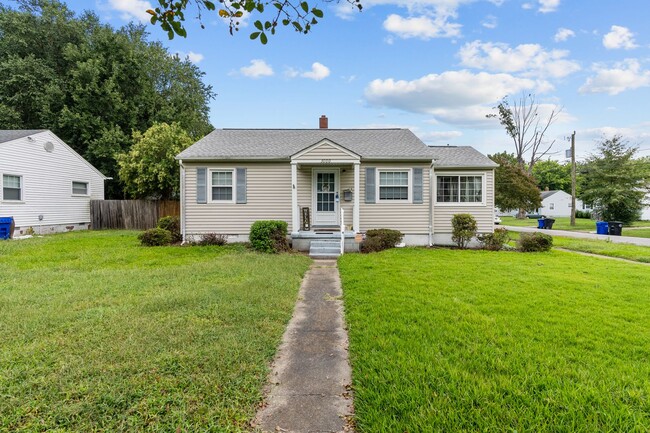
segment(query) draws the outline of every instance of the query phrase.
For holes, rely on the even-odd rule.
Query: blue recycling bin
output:
[[[13,217],[0,217],[0,239],[6,240],[12,237],[13,233],[14,222]]]
[[[545,220],[544,218],[540,218],[539,220],[538,218],[538,229],[544,229],[545,227]]]
[[[609,226],[608,222],[604,221],[600,221],[596,222],[596,233],[599,234],[604,235],[608,235],[609,233]]]

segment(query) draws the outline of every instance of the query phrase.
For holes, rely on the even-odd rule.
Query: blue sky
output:
[[[650,155],[650,35],[646,27],[650,11],[649,0],[362,0],[364,11],[358,14],[345,2],[320,4],[326,16],[307,37],[283,27],[265,46],[248,38],[253,26],[246,23],[235,36],[229,36],[227,25],[213,13],[204,14],[205,31],[191,18],[187,21],[188,37],[170,40],[157,28],[150,27],[151,38],[160,40],[172,51],[187,55],[205,72],[205,79],[219,95],[211,104],[210,120],[216,128],[317,128],[319,115],[328,115],[331,128],[384,127],[408,127],[430,145],[470,145],[487,154],[512,149],[512,143],[496,120],[484,117],[503,96],[534,92],[544,111],[561,106],[562,114],[550,131],[549,138],[556,140],[554,159],[563,159],[567,136],[577,130],[577,152],[580,159],[590,154],[597,139],[617,133],[640,147],[643,155]],[[146,20],[145,10],[156,0],[76,0],[67,2],[73,10],[93,9],[102,20],[118,27],[130,21]]]

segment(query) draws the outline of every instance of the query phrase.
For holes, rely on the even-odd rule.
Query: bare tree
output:
[[[533,94],[528,94],[510,102],[506,96],[495,108],[499,113],[487,114],[487,118],[498,118],[500,122],[505,128],[508,135],[512,138],[518,165],[524,170],[531,174],[535,163],[548,154],[556,140],[547,141],[545,136],[549,128],[558,118],[562,111],[561,107],[555,106],[547,117],[543,118],[540,112],[540,105]]]

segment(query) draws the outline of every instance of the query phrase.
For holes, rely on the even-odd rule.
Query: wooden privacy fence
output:
[[[123,229],[144,230],[156,227],[159,218],[166,216],[180,216],[180,206],[178,201],[125,200],[91,200],[90,205],[91,228],[95,230],[110,229]]]

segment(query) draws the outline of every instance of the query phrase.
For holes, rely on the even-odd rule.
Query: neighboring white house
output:
[[[90,199],[104,199],[104,182],[107,178],[53,133],[48,130],[0,130],[0,217],[13,217],[15,221],[15,234],[19,235],[31,232],[30,228],[40,234],[88,228],[90,223]]]
[[[536,213],[547,216],[564,217],[571,217],[571,195],[561,190],[555,190],[551,191],[541,191],[542,207],[536,210]],[[585,204],[580,200],[576,198],[576,210],[587,211],[591,211],[591,207]]]
[[[181,166],[181,226],[185,239],[212,232],[227,235],[233,240],[247,240],[251,224],[257,220],[283,220],[287,222],[296,249],[309,249],[311,240],[336,234],[342,224],[351,250],[357,235],[374,228],[388,228],[402,231],[405,244],[419,245],[451,243],[451,217],[457,213],[470,213],[476,218],[479,232],[492,232],[494,227],[494,162],[471,147],[428,147],[408,129],[327,129],[327,117],[321,117],[319,129],[217,129],[178,155]]]
[[[642,210],[641,218],[640,219],[645,221],[649,221],[650,219],[650,194],[647,194],[644,201],[644,206]]]

